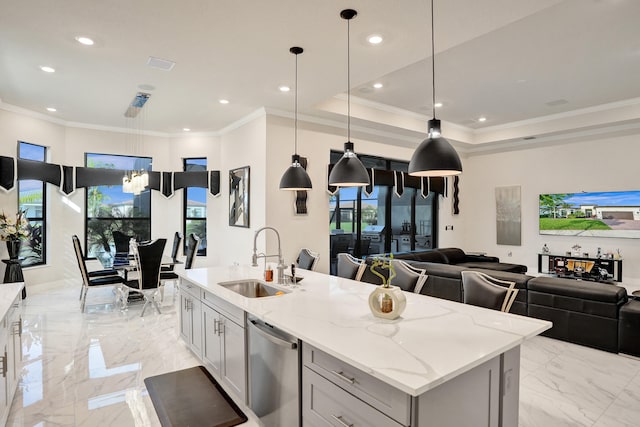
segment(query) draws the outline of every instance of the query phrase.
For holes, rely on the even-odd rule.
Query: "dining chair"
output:
[[[187,239],[187,247],[185,265],[185,269],[191,269],[197,253],[200,242],[200,238],[194,233],[190,233]]]
[[[174,287],[174,300],[176,291],[177,293],[179,276],[174,272],[175,263],[177,263],[177,257],[181,242],[183,237],[179,232],[175,232],[174,237],[172,248],[171,257],[174,264],[166,266],[161,266],[160,281],[160,289],[161,301],[164,301],[164,286],[165,282],[175,282],[176,284]]]
[[[80,294],[81,308],[81,312],[85,311],[87,291],[91,287],[113,286],[116,287],[123,284],[124,282],[123,278],[114,270],[101,270],[90,272],[88,272],[85,261],[79,238],[73,234],[72,239],[74,250],[79,268],[81,273],[82,281],[82,285]]]
[[[129,264],[130,240],[136,237],[127,235],[118,230],[114,230],[112,233],[115,248],[114,265],[123,264]]]
[[[316,265],[319,258],[319,254],[310,250],[304,247],[300,252],[298,257],[296,261],[298,268],[313,271]]]
[[[481,272],[471,271],[462,271],[463,297],[463,302],[469,304],[501,311],[505,312],[509,312],[518,292],[515,288],[515,282],[506,281],[497,279]]]
[[[186,257],[184,267],[185,270],[191,269],[198,250],[200,240],[198,236],[192,233],[187,238]],[[179,282],[179,276],[173,271],[165,271],[161,273],[161,285],[160,289],[162,301],[164,297],[164,282],[173,281],[175,285],[173,296],[173,300],[175,303],[176,297],[180,290]]]
[[[390,262],[393,267],[395,272],[395,276],[391,281],[391,285],[400,287],[404,291],[419,293],[425,284],[428,277],[425,270],[423,269],[416,268],[401,260],[392,259]]]
[[[153,304],[157,311],[161,313],[157,300],[160,282],[160,271],[162,260],[162,256],[166,243],[166,239],[158,239],[148,243],[134,245],[134,257],[138,271],[137,279],[124,282],[123,291],[121,296],[122,300],[122,307],[126,308],[130,291],[139,292],[143,297],[145,302],[140,316],[144,316],[145,311],[149,303]]]
[[[354,280],[360,281],[366,267],[366,263],[363,261],[358,259],[347,253],[338,253],[337,256],[337,276]]]

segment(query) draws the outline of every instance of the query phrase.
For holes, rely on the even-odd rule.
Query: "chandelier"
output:
[[[150,93],[138,92],[133,99],[126,111],[124,115],[131,121],[132,129],[134,124],[138,124],[137,132],[132,132],[134,137],[132,153],[138,154],[142,144],[142,123],[145,117],[145,112],[136,120],[136,118],[150,97]],[[147,188],[149,184],[149,175],[146,170],[140,169],[139,171],[135,170],[127,171],[123,177],[122,182],[122,191],[125,193],[132,193],[137,196]]]
[[[135,195],[139,195],[143,191],[144,191],[149,184],[149,176],[148,172],[144,170],[136,171],[127,172],[123,178],[122,185],[122,191],[125,193],[132,193]]]

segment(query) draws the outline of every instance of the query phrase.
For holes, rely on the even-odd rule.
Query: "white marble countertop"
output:
[[[14,283],[0,284],[0,321],[6,315],[15,299],[21,292],[24,286],[24,282]]]
[[[373,317],[368,306],[368,297],[376,286],[305,270],[297,270],[304,279],[298,286],[284,285],[282,289],[292,291],[284,295],[253,299],[244,297],[219,285],[219,282],[262,277],[262,268],[238,266],[193,269],[178,272],[183,278],[312,345],[352,365],[413,396],[417,396],[477,366],[510,349],[517,347],[525,340],[550,328],[553,324],[542,320],[509,314],[422,295],[406,293],[407,307],[402,316],[394,321]]]

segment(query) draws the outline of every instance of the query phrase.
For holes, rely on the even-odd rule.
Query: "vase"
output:
[[[17,240],[15,239],[13,240],[8,240],[6,241],[7,249],[9,256],[10,259],[13,260],[18,259],[19,254],[20,252],[21,244],[21,240]]]
[[[406,298],[401,288],[394,286],[386,286],[379,286],[369,295],[369,306],[371,311],[374,316],[392,320],[398,318],[404,311],[406,307]]]

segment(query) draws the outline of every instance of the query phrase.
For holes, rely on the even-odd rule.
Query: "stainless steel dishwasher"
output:
[[[249,316],[248,320],[249,342],[249,405],[253,412],[258,416],[265,427],[296,427],[301,425],[300,397],[300,367],[299,342],[297,338],[286,333],[259,319]]]

